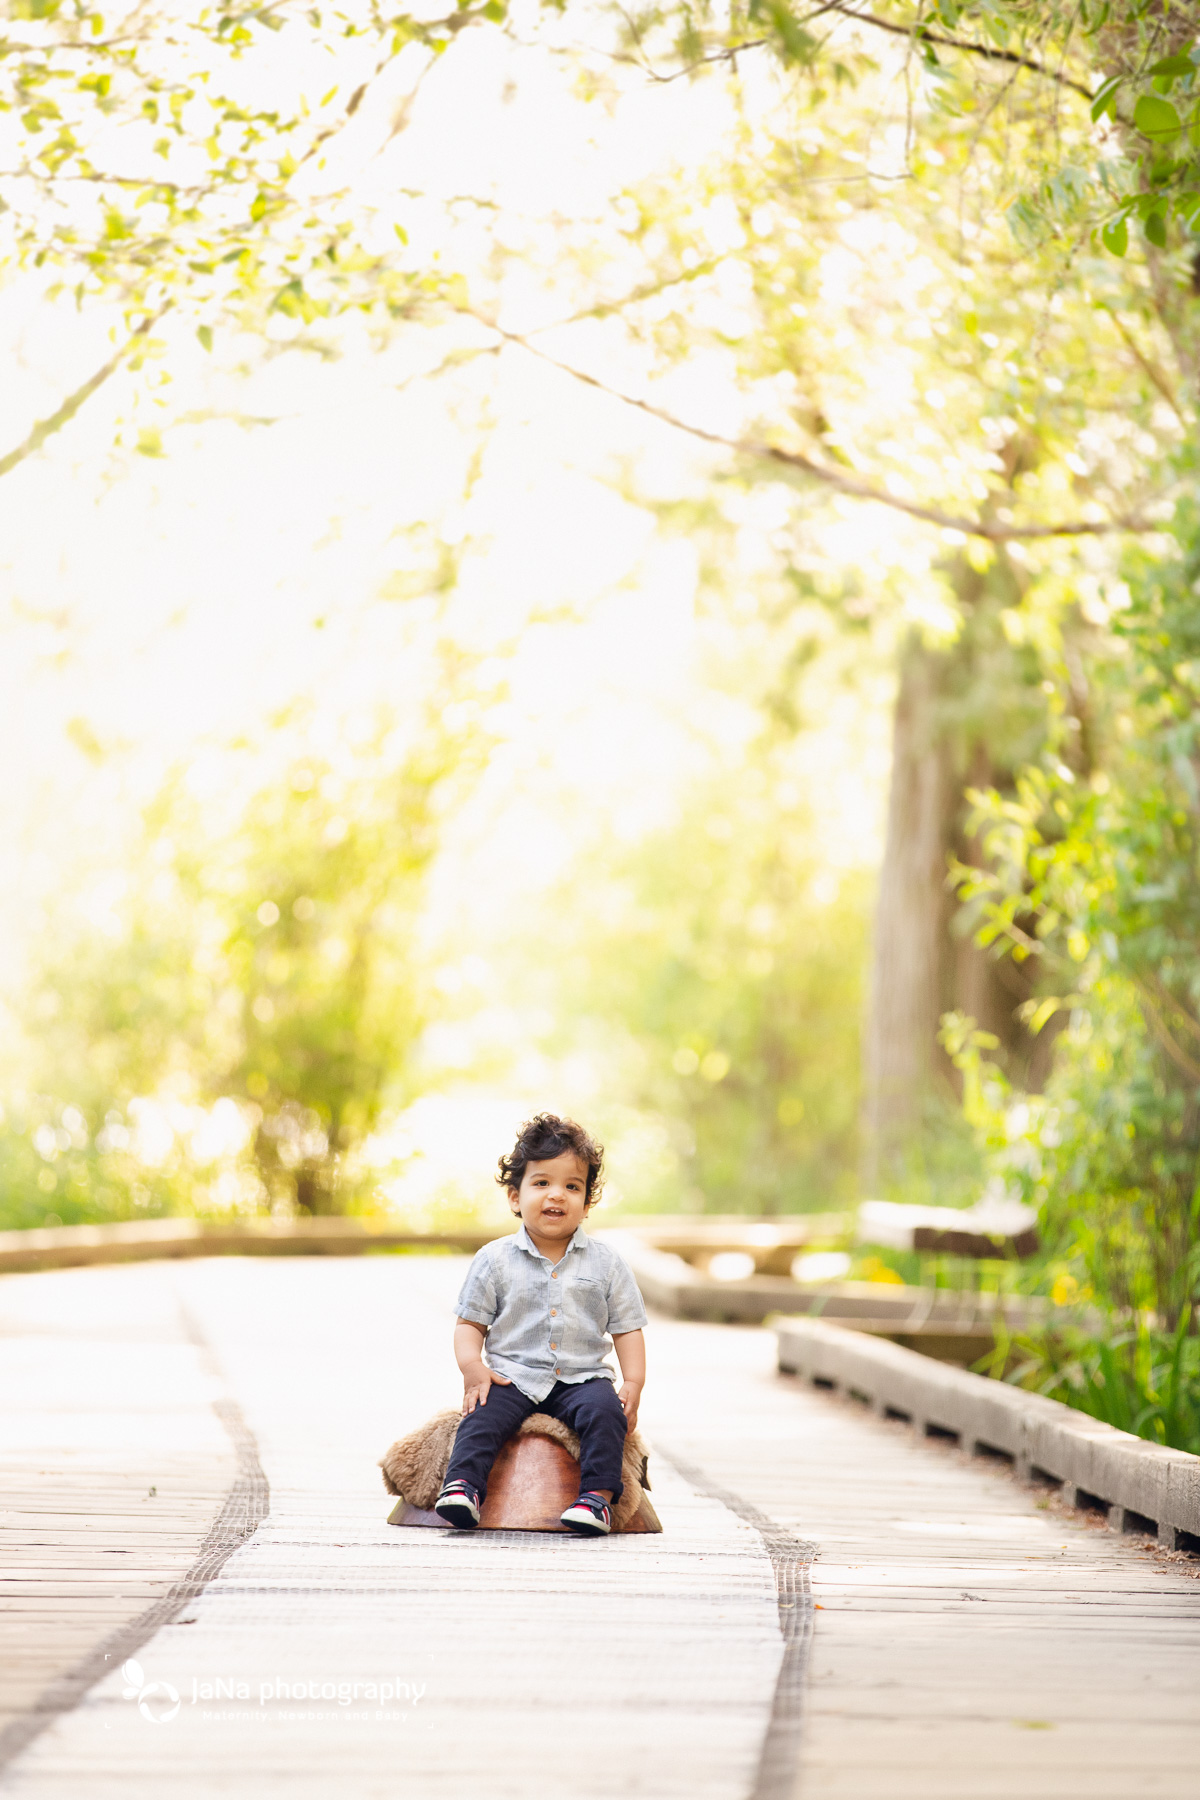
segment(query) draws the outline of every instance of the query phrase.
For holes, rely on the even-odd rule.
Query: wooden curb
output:
[[[347,1255],[392,1248],[447,1249],[471,1254],[517,1227],[503,1223],[439,1233],[420,1233],[386,1221],[344,1216],[288,1218],[252,1217],[228,1221],[175,1217],[93,1225],[0,1231],[0,1271],[29,1271],[125,1261],[230,1254],[314,1254]],[[753,1222],[717,1218],[702,1221],[646,1216],[617,1234],[654,1256],[649,1244],[660,1237],[711,1250],[740,1246],[754,1230]],[[788,1259],[817,1232],[847,1225],[847,1215],[821,1215],[767,1228],[778,1253]],[[767,1303],[758,1316],[781,1307],[777,1289],[796,1289],[789,1279],[768,1281]],[[680,1258],[669,1259],[697,1280],[703,1279]],[[594,1235],[610,1237],[614,1232],[602,1229]]]
[[[0,1272],[31,1271],[127,1261],[236,1254],[361,1254],[373,1250],[399,1247],[452,1249],[472,1254],[501,1234],[495,1229],[423,1234],[353,1217],[286,1219],[261,1218],[230,1223],[178,1218],[0,1232]]]
[[[861,1281],[800,1284],[790,1278],[756,1274],[725,1282],[696,1270],[680,1256],[648,1244],[635,1229],[613,1229],[595,1234],[620,1251],[632,1268],[646,1303],[673,1317],[712,1322],[759,1323],[776,1314],[817,1314],[860,1331],[919,1342],[925,1353],[961,1363],[972,1362],[991,1348],[998,1319],[1012,1332],[1043,1321],[1051,1304],[1043,1300]]]
[[[777,1325],[779,1370],[868,1403],[880,1416],[908,1421],[918,1436],[955,1440],[968,1452],[1002,1459],[1025,1481],[1057,1490],[1071,1506],[1105,1512],[1113,1530],[1154,1534],[1168,1548],[1200,1552],[1200,1456],[1152,1444],[1057,1402],[998,1381],[938,1362],[909,1349],[814,1319],[793,1319]]]

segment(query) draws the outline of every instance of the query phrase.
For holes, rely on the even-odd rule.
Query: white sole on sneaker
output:
[[[569,1507],[560,1517],[560,1522],[566,1525],[580,1535],[597,1536],[608,1535],[611,1531],[611,1525],[603,1523],[589,1508]]]
[[[444,1501],[437,1501],[433,1510],[448,1523],[459,1529],[473,1529],[479,1526],[479,1512],[468,1500],[458,1496],[453,1496]]]

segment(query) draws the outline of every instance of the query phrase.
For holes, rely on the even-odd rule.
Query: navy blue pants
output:
[[[514,1385],[491,1385],[486,1403],[463,1417],[458,1429],[445,1480],[464,1479],[482,1498],[486,1492],[487,1480],[499,1449],[534,1411],[545,1413],[567,1425],[579,1437],[581,1453],[581,1491],[610,1488],[615,1503],[623,1489],[622,1462],[627,1426],[623,1408],[612,1383],[601,1376],[574,1385],[558,1381],[544,1400],[533,1402]]]

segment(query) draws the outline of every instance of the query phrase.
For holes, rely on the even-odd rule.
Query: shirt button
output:
[[[557,1366],[554,1371],[556,1375],[560,1375],[561,1371]]]
[[[552,1271],[551,1278],[553,1279],[557,1279],[557,1271]]]
[[[550,1315],[552,1318],[556,1316],[556,1309],[551,1309],[551,1313]]]
[[[556,1350],[558,1346],[553,1342],[550,1344],[550,1348]]]

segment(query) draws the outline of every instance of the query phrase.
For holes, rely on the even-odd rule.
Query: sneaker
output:
[[[589,1536],[608,1535],[611,1530],[611,1514],[609,1505],[598,1492],[588,1491],[580,1494],[579,1498],[560,1515],[561,1522],[579,1534]]]
[[[463,1529],[473,1529],[478,1526],[480,1517],[479,1495],[462,1480],[455,1480],[446,1484],[439,1495],[433,1510],[451,1525]]]

